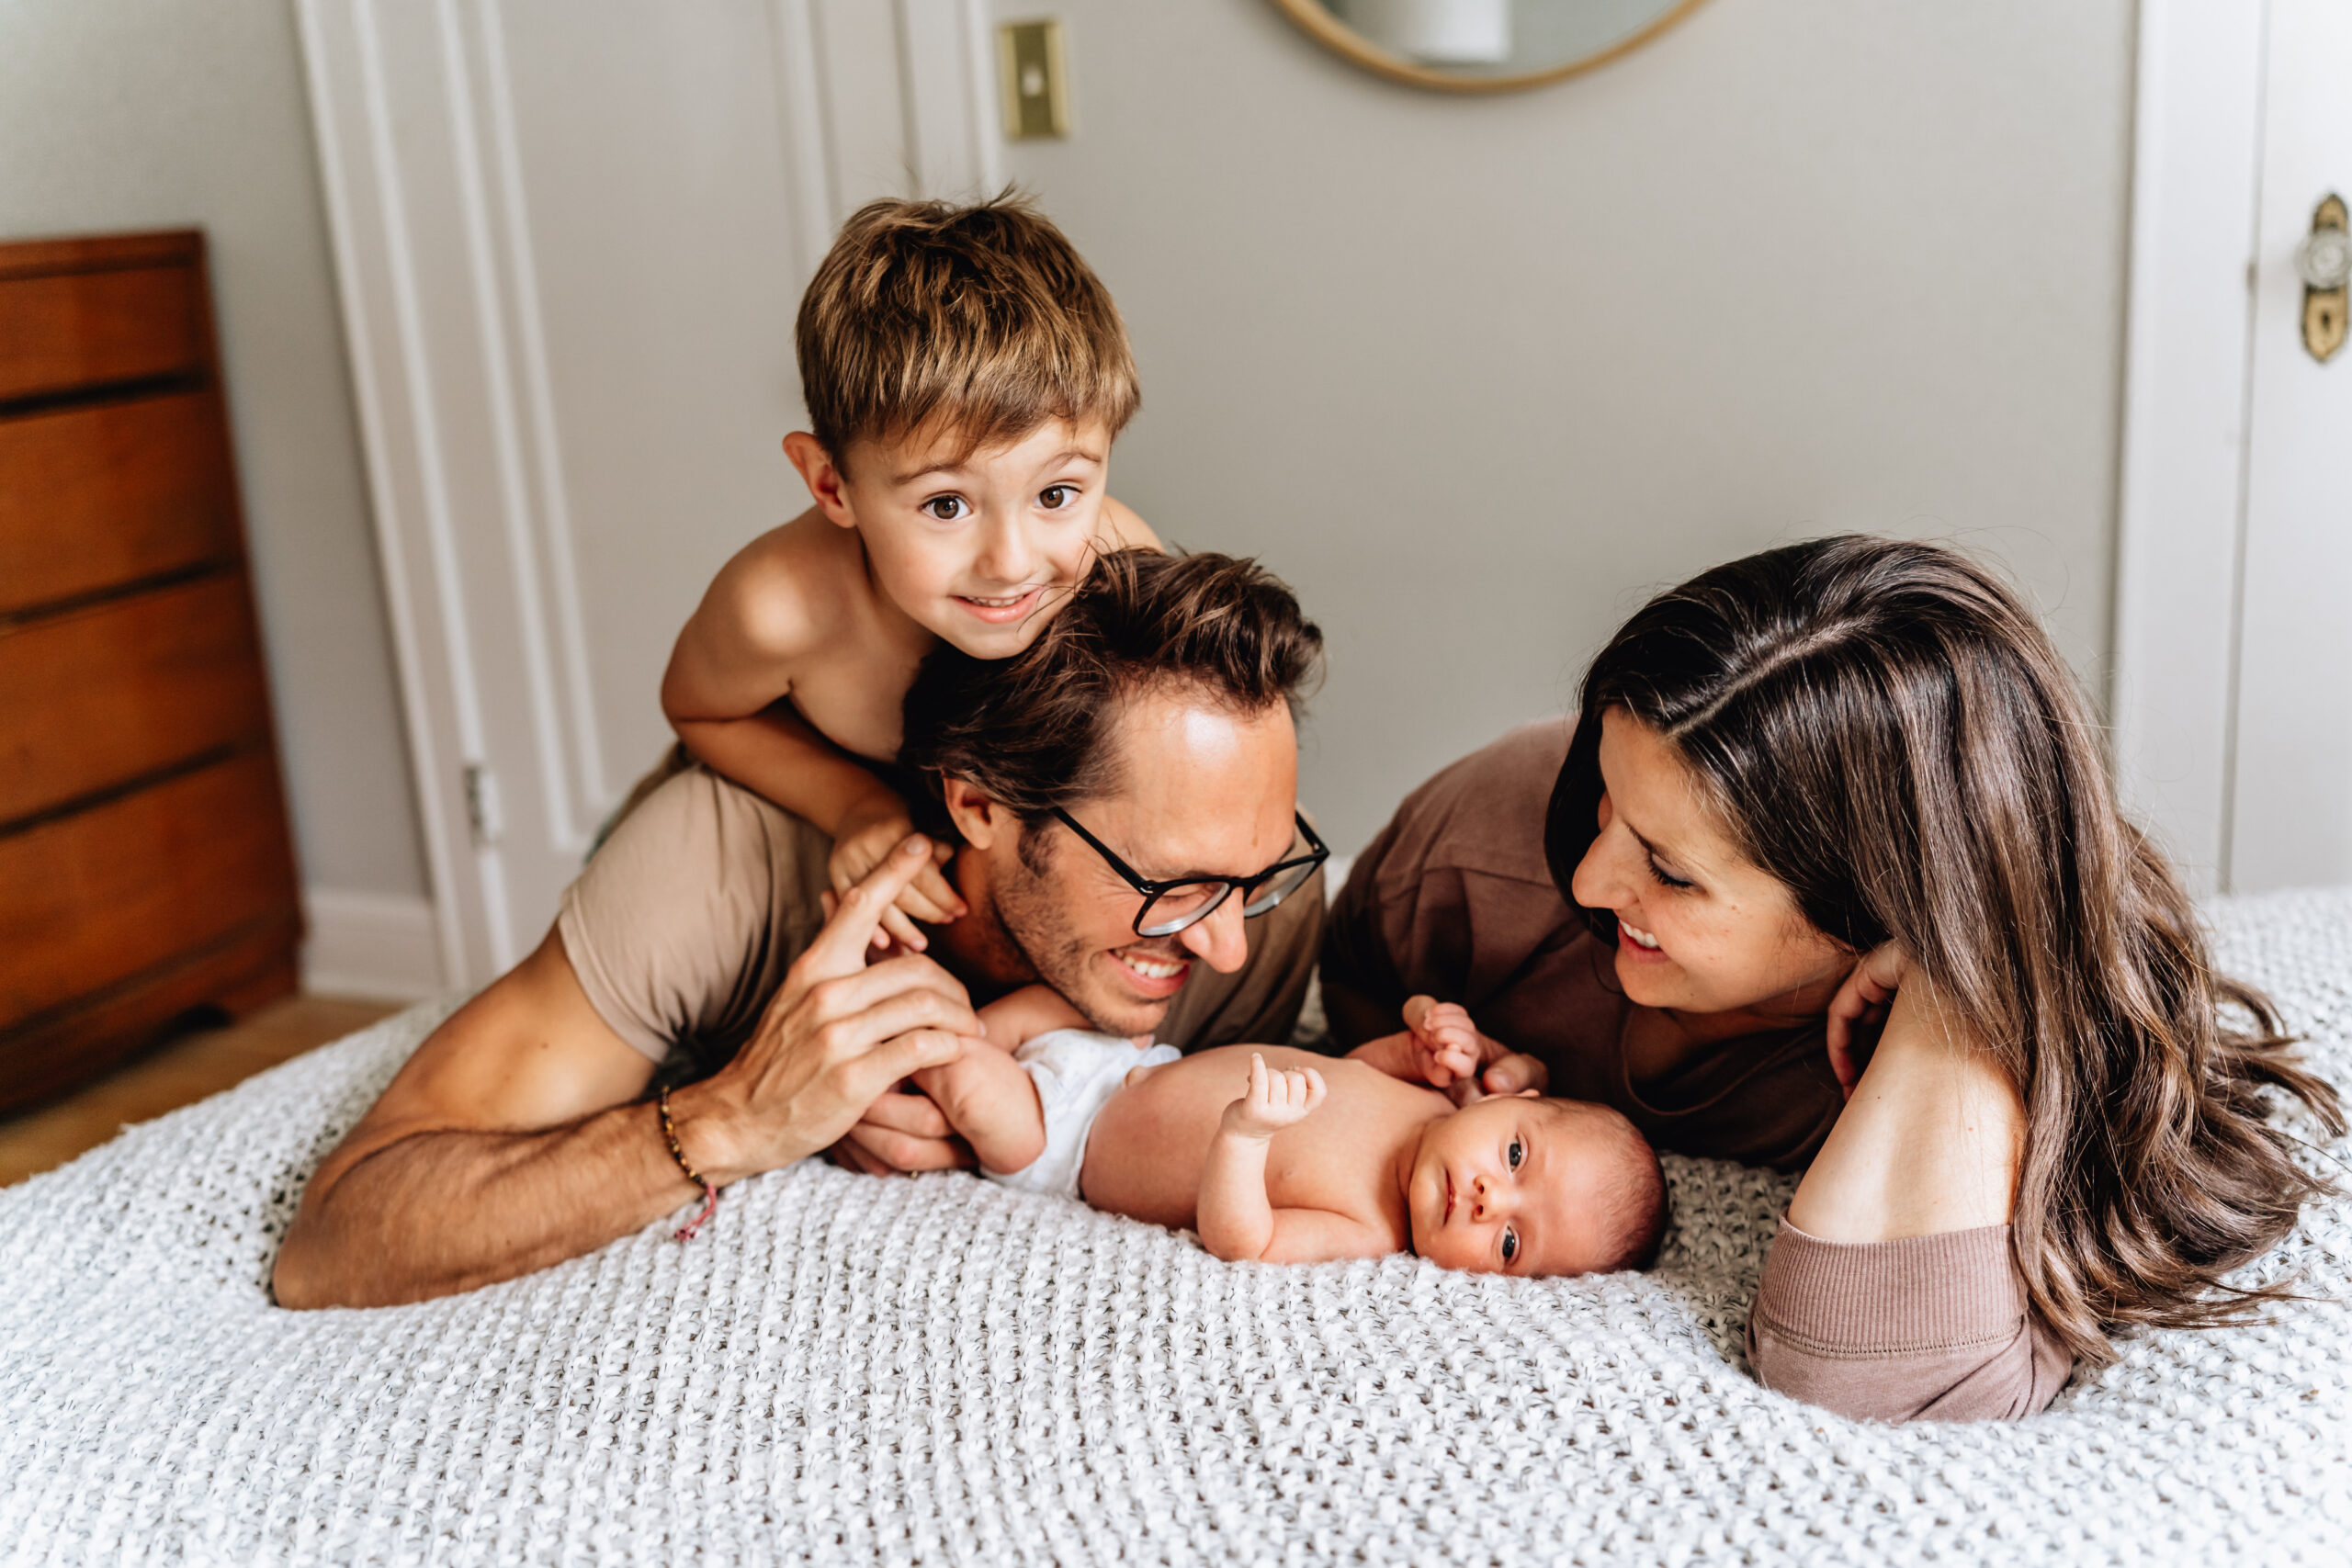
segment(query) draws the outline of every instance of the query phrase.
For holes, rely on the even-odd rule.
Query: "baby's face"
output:
[[[1547,1276],[1580,1274],[1606,1265],[1605,1247],[1592,1222],[1594,1194],[1607,1183],[1616,1154],[1610,1140],[1581,1136],[1588,1123],[1570,1105],[1529,1095],[1483,1099],[1432,1123],[1422,1135],[1408,1190],[1414,1252],[1442,1266],[1469,1271]]]
[[[925,628],[975,658],[1002,660],[1023,649],[1090,566],[1105,493],[1109,436],[1103,429],[1051,422],[1013,443],[961,453],[954,436],[928,433],[900,442],[854,442],[845,475],[844,495],[883,594]]]

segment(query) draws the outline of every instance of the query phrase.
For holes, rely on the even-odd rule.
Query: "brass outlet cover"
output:
[[[998,30],[1001,96],[1008,141],[1067,138],[1070,130],[1062,29],[1058,18],[1042,18],[1003,24]]]

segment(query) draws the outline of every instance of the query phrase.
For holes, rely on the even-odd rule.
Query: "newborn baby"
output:
[[[1645,1267],[1664,1228],[1665,1188],[1654,1151],[1621,1113],[1597,1104],[1525,1095],[1478,1099],[1459,1108],[1434,1085],[1473,1084],[1485,1046],[1462,1009],[1417,998],[1406,1009],[1408,1029],[1335,1059],[1278,1046],[1231,1045],[1182,1056],[1170,1047],[1095,1033],[1058,994],[1033,986],[979,1010],[989,1035],[955,1062],[917,1074],[916,1080],[976,1151],[984,1175],[1017,1187],[1078,1197],[1102,1211],[1196,1233],[1219,1258],[1305,1262],[1412,1251],[1451,1269],[1543,1276]]]

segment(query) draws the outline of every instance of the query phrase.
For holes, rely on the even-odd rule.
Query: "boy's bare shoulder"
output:
[[[1113,497],[1105,497],[1100,515],[1102,528],[1110,548],[1143,547],[1165,553],[1166,547],[1150,525],[1130,508]]]
[[[705,596],[703,614],[713,613],[732,630],[744,653],[771,660],[788,660],[831,642],[854,608],[872,593],[856,535],[830,523],[813,507],[800,516],[753,539],[723,566]]]

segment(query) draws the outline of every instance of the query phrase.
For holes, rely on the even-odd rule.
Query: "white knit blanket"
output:
[[[2352,1543],[2352,1202],[2330,1201],[2251,1278],[2300,1269],[2314,1299],[2240,1331],[2146,1335],[2024,1424],[1894,1428],[1833,1418],[1758,1388],[1742,1367],[1739,1333],[1785,1179],[1725,1164],[1668,1159],[1678,1224],[1657,1272],[1568,1282],[1473,1279],[1405,1258],[1309,1268],[1222,1265],[1185,1237],[955,1175],[886,1181],[808,1163],[731,1189],[705,1237],[682,1247],[662,1224],[567,1266],[460,1298],[390,1310],[292,1314],[271,1306],[265,1281],[304,1179],[441,1013],[421,1009],[124,1136],[64,1169],[0,1194],[0,1562],[366,1563],[1495,1561],[1597,1563],[2346,1563]],[[2210,909],[2227,967],[2271,989],[2328,1076],[2352,1083],[2352,892],[2226,902]]]

